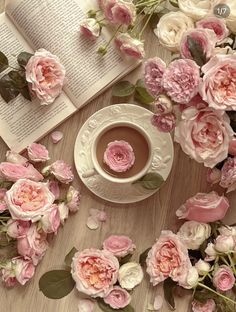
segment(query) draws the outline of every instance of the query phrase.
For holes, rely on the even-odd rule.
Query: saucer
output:
[[[91,153],[91,145],[94,138],[101,128],[109,124],[113,121],[122,121],[126,122],[130,121],[136,124],[145,130],[148,134],[152,142],[153,150],[153,159],[149,171],[158,173],[166,180],[171,170],[174,155],[173,144],[170,134],[158,131],[151,123],[151,118],[153,113],[146,109],[137,105],[131,104],[118,104],[114,105],[108,106],[94,113],[84,124],[80,130],[76,139],[74,151],[74,159],[76,168],[80,178],[90,191],[99,197],[103,199],[111,202],[124,204],[137,202],[145,199],[154,194],[159,189],[149,190],[144,188],[138,184],[120,184],[109,181],[97,174],[90,177],[84,178],[83,174],[87,172],[93,168]]]

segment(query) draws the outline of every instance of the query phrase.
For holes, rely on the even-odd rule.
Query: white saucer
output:
[[[119,104],[106,107],[98,111],[87,120],[79,131],[75,144],[74,155],[75,165],[80,178],[92,193],[105,200],[116,203],[134,203],[146,199],[158,190],[148,190],[137,184],[123,184],[113,183],[105,179],[99,175],[95,175],[86,179],[82,175],[92,169],[93,167],[91,156],[91,144],[96,134],[100,128],[105,126],[113,121],[131,121],[146,130],[150,137],[154,148],[152,165],[149,171],[157,172],[166,180],[170,172],[172,166],[174,153],[172,140],[170,134],[159,132],[151,123],[152,112],[137,105],[131,104]]]

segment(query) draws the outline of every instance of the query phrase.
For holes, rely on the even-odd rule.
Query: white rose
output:
[[[120,267],[119,271],[118,280],[120,284],[121,287],[128,290],[131,290],[136,286],[141,283],[142,280],[144,275],[143,272],[142,268],[138,263],[132,262],[128,262]]]
[[[187,221],[182,225],[177,234],[184,243],[188,249],[196,250],[197,249],[201,246],[204,241],[210,237],[211,233],[211,229],[210,225],[204,223],[200,223],[195,221]]]
[[[157,25],[157,27],[154,31],[160,42],[160,44],[169,50],[174,52],[179,51],[180,47],[180,42],[184,33],[188,30],[194,28],[194,24],[191,18],[179,11],[177,12],[170,12],[162,16],[159,21]]]
[[[197,269],[199,275],[203,275],[207,274],[210,271],[211,267],[209,263],[201,259],[195,264],[195,268]]]
[[[233,237],[232,236],[220,235],[216,238],[215,245],[215,249],[219,252],[223,253],[232,252],[234,249],[235,245],[235,241]]]
[[[216,251],[213,243],[208,243],[207,248],[206,247],[205,252],[207,255],[205,259],[207,261],[211,261],[215,260],[216,256],[217,256],[217,252]]]
[[[194,267],[193,267],[189,269],[186,281],[187,286],[182,286],[185,288],[193,288],[197,286],[199,277],[197,269]]]
[[[231,236],[236,236],[236,226],[228,226],[224,225],[226,226],[222,226],[218,228],[219,233],[222,235],[230,236],[233,235]]]
[[[68,218],[69,213],[69,209],[65,203],[63,202],[64,203],[60,203],[58,206],[60,216],[61,224],[63,225],[65,220]]]
[[[211,8],[211,4],[212,0],[178,0],[178,4],[181,11],[183,12],[187,15],[195,20],[199,20],[204,18],[204,17],[210,13]]]

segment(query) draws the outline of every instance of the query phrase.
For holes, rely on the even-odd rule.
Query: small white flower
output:
[[[142,280],[144,275],[143,272],[142,268],[138,263],[132,262],[128,262],[120,267],[119,271],[118,280],[120,284],[121,287],[128,290],[131,290],[136,286],[141,283]]]
[[[215,244],[215,248],[218,252],[222,253],[226,253],[231,252],[234,250],[235,245],[235,241],[233,237],[234,236],[220,235],[216,238]]]
[[[210,271],[211,267],[209,263],[201,259],[195,264],[195,268],[197,269],[199,275],[203,275],[207,274]]]
[[[197,269],[195,267],[191,267],[189,271],[187,277],[187,287],[184,288],[193,288],[197,286],[199,277]]]

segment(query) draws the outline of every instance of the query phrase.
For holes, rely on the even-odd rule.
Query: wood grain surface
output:
[[[83,196],[79,212],[68,219],[64,227],[60,229],[58,234],[52,242],[43,260],[37,268],[34,278],[24,287],[19,287],[9,290],[0,286],[0,312],[78,312],[78,305],[79,293],[75,290],[66,297],[60,300],[49,300],[39,291],[38,282],[43,273],[51,269],[61,267],[65,256],[70,249],[74,246],[81,250],[90,247],[99,248],[103,240],[111,234],[124,234],[130,236],[134,241],[137,247],[134,259],[138,259],[139,254],[152,245],[163,229],[177,230],[180,224],[175,215],[176,209],[188,198],[198,192],[206,192],[212,190],[206,181],[206,170],[203,166],[188,158],[182,151],[179,145],[175,144],[175,155],[173,169],[167,181],[158,193],[143,202],[126,205],[111,204],[96,197],[85,187],[76,174],[74,185],[80,187]],[[113,103],[110,89],[86,106],[56,129],[64,132],[64,138],[59,144],[53,145],[49,135],[40,141],[48,147],[51,157],[51,161],[62,159],[73,165],[73,155],[74,143],[79,130],[88,117],[101,108]],[[153,288],[149,283],[146,273],[143,283],[134,290],[131,303],[136,312],[148,311],[148,303],[152,303],[156,294],[162,294],[162,287]],[[104,209],[108,215],[108,221],[95,231],[89,230],[86,226],[89,208]],[[145,34],[147,57],[158,55],[168,61],[169,54],[160,47],[150,29]],[[225,220],[232,223],[236,221],[236,194],[231,192],[228,196],[232,207]],[[189,304],[190,295],[188,293],[183,298],[177,298],[176,312],[185,312],[190,311]],[[135,82],[143,73],[140,67],[125,78]],[[0,138],[0,161],[4,160],[7,147]],[[165,303],[160,312],[169,312],[168,307]],[[3,9],[4,0],[0,0],[0,9]],[[101,311],[96,307],[95,312]]]

